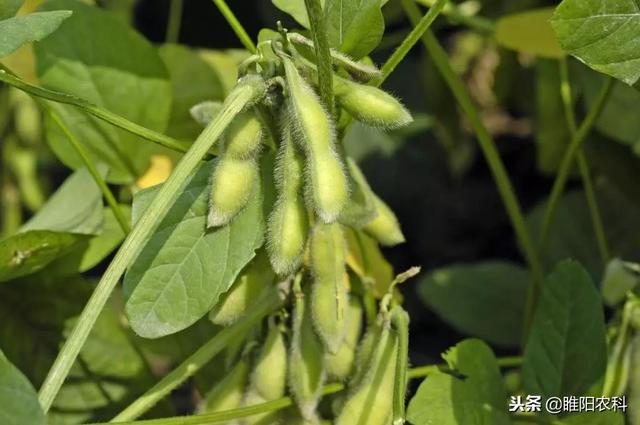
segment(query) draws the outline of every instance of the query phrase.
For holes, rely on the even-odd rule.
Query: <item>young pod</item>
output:
[[[346,245],[341,225],[337,223],[329,224],[318,223],[311,236],[310,245],[311,262],[310,266],[313,277],[311,301],[311,307],[314,326],[321,340],[329,352],[336,354],[343,340],[346,327],[345,314],[347,303],[347,293],[344,280],[346,256]]]
[[[245,268],[231,287],[225,294],[223,294],[209,314],[209,319],[216,325],[228,326],[234,323],[243,316],[265,288],[272,285],[275,276],[270,266],[266,253],[260,249],[257,253],[255,258]]]
[[[284,126],[275,171],[275,177],[278,193],[275,205],[269,219],[267,234],[267,247],[271,264],[275,272],[280,275],[285,275],[295,271],[301,263],[304,252],[309,225],[307,212],[304,202],[302,193],[303,177],[303,159],[297,151],[292,139],[290,130],[288,126]]]
[[[199,409],[200,413],[221,411],[238,408],[241,405],[249,376],[249,362],[244,358],[239,360],[233,368],[225,375],[223,379],[216,384],[205,396]]]
[[[389,128],[396,128],[409,124],[413,119],[409,112],[397,99],[381,89],[368,85],[361,84],[336,76],[334,78],[334,88],[336,99],[340,106],[344,109],[357,120],[369,125],[376,127]]]
[[[230,158],[223,156],[219,161],[212,174],[210,189],[210,205],[207,220],[207,227],[214,227],[223,226],[227,224],[245,207],[248,202],[255,185],[259,177],[259,169],[257,161],[251,159],[247,160],[242,160]]]
[[[348,184],[343,165],[335,149],[335,133],[332,121],[322,105],[318,97],[311,87],[302,77],[290,59],[284,57],[283,61],[289,90],[288,104],[289,114],[292,121],[294,136],[301,144],[306,154],[307,163],[308,195],[319,217],[325,222],[331,222],[335,221],[347,202],[349,195]]]
[[[356,350],[362,329],[363,308],[361,302],[354,296],[350,296],[346,313],[346,330],[343,341],[336,354],[325,353],[325,367],[329,378],[333,381],[342,381],[349,377],[353,368],[356,352]]]
[[[270,321],[267,336],[256,360],[251,380],[251,388],[265,400],[274,400],[285,396],[287,361],[287,351],[283,334],[276,324]]]
[[[320,394],[325,378],[323,355],[323,348],[313,328],[310,312],[304,295],[300,293],[296,295],[293,322],[293,332],[289,356],[288,382],[291,393],[303,417],[311,422],[317,418],[315,410],[320,398]]]
[[[334,425],[388,425],[391,419],[392,411],[396,365],[396,360],[398,349],[398,339],[387,323],[383,326],[365,373],[355,387],[353,391],[348,397]]]
[[[392,210],[378,197],[374,193],[374,203],[376,208],[377,214],[375,218],[364,225],[363,229],[367,234],[375,239],[381,244],[387,246],[393,246],[405,242],[405,238],[400,227],[398,220]]]
[[[260,151],[263,134],[261,122],[252,111],[244,111],[237,115],[225,132],[224,137],[223,155],[225,158],[240,159],[246,159],[255,158]]]

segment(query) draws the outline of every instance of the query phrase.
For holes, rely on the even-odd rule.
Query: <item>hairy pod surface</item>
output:
[[[221,297],[209,314],[209,319],[216,325],[228,326],[234,323],[244,315],[266,287],[272,286],[275,276],[269,264],[266,253],[261,250],[257,252],[256,256],[245,268],[229,290],[224,294]]]
[[[246,159],[255,158],[259,152],[261,145],[263,135],[262,124],[253,111],[243,111],[232,122],[227,129],[224,135],[224,139],[223,156],[234,159]]]
[[[303,417],[308,420],[313,421],[317,416],[315,410],[318,404],[323,383],[325,379],[323,352],[323,347],[313,328],[311,315],[305,297],[300,294],[296,297],[293,321],[293,333],[290,350],[288,381],[291,393]]]
[[[240,359],[227,375],[226,373],[223,379],[216,384],[205,396],[200,409],[200,413],[209,412],[214,412],[238,408],[241,404],[249,377],[249,362],[245,359]]]
[[[325,367],[329,378],[333,381],[342,381],[349,377],[352,372],[358,343],[362,329],[363,308],[361,302],[354,296],[350,296],[346,313],[346,330],[343,341],[336,354],[329,353],[325,353]]]
[[[311,301],[311,309],[314,326],[322,342],[330,353],[337,353],[345,334],[346,326],[347,293],[344,280],[346,256],[346,244],[341,226],[337,223],[327,224],[319,223],[313,230],[310,243],[311,269],[313,277]]]
[[[413,119],[409,112],[396,98],[384,91],[375,87],[354,82],[335,76],[334,79],[334,88],[337,101],[342,108],[343,108],[357,120],[374,127],[391,128],[397,128],[409,124]]]
[[[296,270],[302,261],[309,227],[307,211],[304,202],[302,190],[303,184],[303,158],[296,150],[288,125],[282,129],[282,139],[276,164],[275,177],[278,193],[276,202],[269,219],[267,238],[267,247],[271,264],[275,272],[280,275],[286,275]]]
[[[318,97],[311,87],[302,77],[290,59],[284,57],[283,61],[289,90],[288,105],[289,113],[292,119],[294,136],[305,150],[307,162],[307,180],[309,197],[319,217],[325,222],[332,222],[336,220],[347,202],[349,195],[348,184],[343,165],[335,149],[335,133],[332,121],[322,105]]]
[[[398,349],[398,339],[394,332],[390,330],[388,324],[384,324],[371,358],[367,366],[367,371],[347,399],[334,425],[388,425],[391,419],[392,411],[396,360]]]
[[[251,379],[251,386],[260,396],[266,400],[274,400],[284,396],[286,387],[287,351],[283,335],[277,325],[270,323],[267,336],[256,361]]]
[[[207,218],[207,227],[213,227],[224,226],[230,222],[246,205],[255,186],[259,176],[259,169],[258,162],[252,159],[246,160],[240,160],[231,158],[223,157],[218,163],[212,174],[210,189],[210,203],[209,212]]]
[[[405,242],[405,238],[400,227],[400,225],[393,211],[389,208],[387,204],[374,194],[374,201],[377,213],[376,217],[364,225],[362,229],[370,236],[377,240],[381,244],[387,246],[393,246]]]

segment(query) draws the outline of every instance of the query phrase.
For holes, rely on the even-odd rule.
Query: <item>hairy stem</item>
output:
[[[245,48],[247,50],[251,53],[255,53],[257,50],[255,45],[250,37],[247,32],[227,4],[225,0],[212,0],[229,24],[238,38]]]
[[[402,61],[424,34],[431,26],[443,9],[447,3],[447,0],[436,0],[432,7],[429,10],[416,24],[414,21],[414,28],[402,42],[400,46],[396,49],[381,68],[382,75],[380,79],[376,81],[376,85],[380,86]]]
[[[393,425],[401,425],[405,423],[405,401],[407,386],[407,367],[409,352],[408,346],[409,342],[409,317],[406,311],[400,307],[395,307],[392,311],[391,322],[398,336],[398,351],[396,359],[396,374],[394,383],[393,404]]]
[[[333,114],[333,79],[332,58],[327,33],[325,17],[319,0],[304,0],[305,5],[309,19],[316,57],[316,62],[318,69],[318,84],[321,97],[330,114]]]
[[[52,119],[58,126],[66,136],[68,140],[78,155],[100,189],[104,197],[125,235],[131,231],[128,221],[117,202],[112,192],[98,171],[95,165],[78,140],[61,118],[52,108],[47,107],[47,111]]]
[[[144,244],[165,216],[184,188],[188,180],[207,152],[234,118],[247,104],[255,99],[257,95],[255,87],[248,85],[240,85],[229,95],[221,112],[203,131],[186,154],[182,158],[169,178],[163,185],[138,223],[125,239],[122,245],[100,280],[80,316],[69,337],[63,346],[47,376],[39,392],[39,400],[44,412],[48,411],[69,372],[98,317],[113,290],[126,269],[144,246]]]
[[[464,84],[452,68],[446,53],[432,33],[428,30],[422,38],[424,44],[437,68],[449,86],[455,98],[469,120],[474,130],[482,151],[492,173],[494,180],[514,229],[521,248],[534,276],[531,292],[535,301],[538,297],[543,283],[543,271],[540,259],[528,232],[520,205],[511,182],[494,141],[483,123],[479,113],[466,90]],[[420,19],[420,13],[416,5],[410,0],[402,0],[404,8],[411,21],[416,26]]]
[[[165,41],[168,43],[177,43],[179,40],[180,31],[182,19],[184,0],[171,0],[170,4]]]

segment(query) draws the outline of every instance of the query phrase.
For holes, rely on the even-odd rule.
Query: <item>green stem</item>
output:
[[[100,189],[103,195],[125,235],[131,231],[128,221],[118,204],[112,192],[98,171],[95,165],[73,133],[69,129],[60,117],[47,105],[48,112],[53,121],[55,122],[65,135],[89,172]]]
[[[447,0],[436,0],[432,7],[428,11],[420,20],[418,23],[414,22],[414,27],[413,29],[389,58],[381,68],[382,75],[380,79],[376,82],[379,87],[402,61],[409,52],[421,38],[430,27],[441,12],[447,3]]]
[[[483,34],[490,35],[494,33],[495,29],[495,24],[490,20],[484,17],[467,15],[461,12],[455,4],[449,2],[443,10],[442,14],[449,18],[453,21],[464,25],[474,30]],[[415,0],[416,2],[428,7],[432,7],[437,0]]]
[[[229,24],[238,38],[246,49],[251,53],[255,53],[257,50],[255,45],[242,25],[238,20],[232,11],[227,4],[225,0],[212,0]]]
[[[226,327],[189,357],[175,369],[164,377],[155,385],[112,419],[111,423],[134,420],[146,412],[210,361],[230,343],[246,333],[260,322],[266,315],[279,308],[286,296],[288,289],[272,288],[261,299],[257,301],[248,314],[232,326]]]
[[[577,152],[577,162],[584,188],[588,206],[590,213],[598,248],[603,265],[607,264],[609,260],[609,251],[603,222],[599,208],[588,163],[581,147]],[[560,74],[561,94],[565,115],[571,138],[575,138],[578,131],[576,120],[572,105],[572,98],[568,67],[568,62],[566,58],[562,58],[559,62],[560,68]]]
[[[567,149],[563,157],[555,180],[552,189],[544,216],[542,226],[539,245],[538,252],[543,252],[546,246],[549,234],[551,223],[559,201],[564,191],[572,165],[578,153],[604,107],[611,91],[614,82],[613,78],[608,77],[602,86],[595,101],[588,112],[586,117],[580,126]]]
[[[396,374],[394,383],[393,404],[393,425],[401,425],[405,423],[405,402],[407,383],[408,356],[409,324],[409,317],[407,313],[403,308],[398,306],[393,309],[391,313],[391,323],[398,336],[398,351],[396,359]]]
[[[70,370],[99,315],[119,280],[127,268],[143,247],[146,242],[183,190],[188,180],[207,152],[238,113],[248,104],[262,94],[263,87],[257,88],[255,84],[240,84],[228,97],[221,113],[207,126],[177,165],[170,177],[162,186],[145,213],[125,240],[103,275],[82,312],[76,324],[53,364],[39,392],[39,400],[44,412],[48,411]]]
[[[184,0],[171,0],[170,4],[169,13],[168,23],[167,24],[166,37],[165,39],[167,43],[177,43],[179,39],[181,25],[183,10],[183,4]]]
[[[214,423],[219,423],[269,412],[285,409],[294,405],[294,401],[289,397],[283,397],[279,399],[259,404],[229,410],[185,417],[176,417],[136,421],[116,422],[120,425],[208,425]],[[409,370],[407,375],[409,379],[417,379],[426,377],[428,374],[447,366],[442,364],[419,367]],[[507,357],[498,359],[497,360],[499,367],[513,367],[522,365],[522,357]],[[345,389],[345,385],[341,383],[333,383],[325,386],[320,394],[324,396],[337,393]],[[114,423],[113,421],[108,423],[95,423],[86,425],[105,425]]]
[[[321,97],[330,114],[333,114],[333,79],[332,58],[327,33],[326,22],[322,7],[320,0],[304,0],[305,5],[310,24],[312,37],[314,44],[316,58],[316,62],[318,69],[318,85]]]
[[[0,80],[10,85],[34,96],[60,103],[73,105],[94,116],[124,130],[172,150],[184,153],[188,150],[182,143],[177,140],[170,137],[146,128],[130,121],[125,118],[91,103],[84,99],[64,93],[59,92],[32,85],[0,68]],[[211,158],[211,155],[207,155],[207,159]]]
[[[542,287],[543,277],[543,269],[537,252],[530,238],[521,208],[513,187],[494,141],[483,123],[479,113],[466,90],[463,82],[455,73],[450,63],[447,55],[431,31],[427,31],[422,38],[423,42],[436,66],[450,88],[457,101],[469,120],[474,130],[482,151],[491,171],[506,210],[513,226],[526,260],[534,276],[532,291],[536,300]],[[420,19],[420,13],[416,5],[410,0],[402,0],[404,8],[411,21],[416,26]]]

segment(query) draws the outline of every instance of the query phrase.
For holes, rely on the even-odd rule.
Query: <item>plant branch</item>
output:
[[[4,70],[0,69],[0,80],[31,95],[60,103],[76,106],[87,113],[124,130],[167,148],[179,152],[184,153],[188,150],[182,143],[177,140],[134,123],[121,116],[100,107],[84,99],[64,93],[55,91],[32,85],[28,83],[16,76],[12,75]],[[211,159],[212,155],[207,155],[206,158]]]
[[[98,317],[114,288],[130,263],[139,253],[148,239],[181,193],[190,177],[208,151],[237,114],[258,96],[262,94],[255,84],[241,84],[228,96],[221,112],[203,131],[186,154],[182,158],[167,181],[163,185],[138,223],[127,237],[103,275],[83,310],[76,324],[53,364],[39,392],[39,400],[44,412],[48,411],[69,372]]]
[[[253,54],[257,51],[256,47],[252,40],[242,25],[238,20],[232,10],[230,9],[225,0],[213,0],[213,1],[226,20],[229,24],[240,41],[242,43],[246,50]]]
[[[55,111],[47,105],[46,108],[50,116],[66,136],[68,140],[78,155],[100,189],[104,197],[125,235],[131,231],[128,221],[119,206],[112,192],[98,171],[95,165],[78,140],[61,118]]]
[[[491,171],[504,205],[512,224],[526,260],[533,273],[532,290],[535,300],[542,287],[543,277],[543,270],[539,256],[533,244],[526,226],[522,211],[514,189],[494,141],[484,124],[477,109],[474,105],[462,81],[455,73],[450,63],[447,55],[431,31],[427,31],[422,38],[423,42],[436,66],[450,88],[455,98],[469,120],[474,130],[482,151]],[[402,0],[403,7],[413,24],[417,25],[420,19],[420,13],[418,7],[410,0]]]
[[[609,260],[609,250],[603,222],[600,212],[587,159],[581,147],[577,152],[577,163],[583,184],[590,213],[598,248],[603,265],[607,264]],[[560,91],[563,103],[563,106],[571,138],[575,138],[578,132],[576,120],[572,104],[572,98],[567,59],[566,57],[559,60],[560,70],[560,80],[561,87]]]
[[[430,27],[441,12],[447,3],[447,0],[436,0],[425,15],[416,24],[414,21],[414,26],[412,30],[397,49],[392,54],[381,68],[382,75],[380,79],[376,81],[376,85],[380,86],[402,61],[409,52],[421,38]]]
[[[321,97],[331,116],[333,113],[333,79],[332,58],[327,33],[326,22],[322,7],[319,0],[304,0],[305,5],[310,24],[312,37],[314,44],[316,59],[316,64],[318,68],[318,84]]]
[[[180,31],[182,19],[184,0],[171,0],[170,3],[165,42],[170,43],[177,43],[179,40]]]
[[[586,117],[575,134],[563,157],[555,180],[552,189],[544,216],[542,226],[539,245],[538,252],[542,252],[545,248],[548,240],[551,223],[559,201],[564,191],[572,165],[576,156],[583,144],[603,109],[613,86],[614,81],[612,77],[608,77],[602,85],[595,101],[588,112]]]
[[[391,322],[398,335],[398,352],[396,358],[394,387],[393,398],[393,425],[403,425],[405,422],[405,401],[407,386],[407,365],[409,353],[409,317],[406,311],[398,306],[393,309],[391,315]]]
[[[495,30],[495,23],[489,19],[479,16],[468,15],[460,11],[458,7],[452,3],[448,3],[443,10],[442,14],[451,19],[453,22],[462,24],[474,30],[483,34],[489,35],[493,34]],[[415,0],[416,2],[425,6],[432,7],[437,0]]]
[[[190,356],[175,369],[164,377],[155,385],[112,419],[112,422],[118,422],[132,420],[137,418],[146,412],[210,361],[230,343],[245,334],[268,314],[280,307],[288,292],[288,288],[269,288],[261,299],[254,304],[248,314],[232,326],[227,327],[222,330]],[[284,283],[288,285],[289,281]]]

